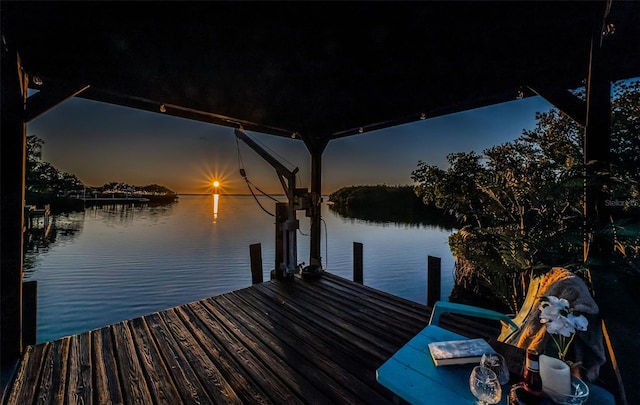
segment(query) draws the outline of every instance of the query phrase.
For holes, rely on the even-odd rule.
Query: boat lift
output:
[[[287,197],[287,204],[276,203],[276,230],[281,233],[282,245],[278,244],[276,239],[276,266],[275,273],[276,277],[292,277],[298,273],[305,276],[320,275],[323,271],[322,266],[317,264],[306,266],[302,263],[297,263],[297,231],[300,225],[297,216],[297,210],[306,210],[308,217],[311,199],[311,195],[306,188],[296,188],[296,175],[299,169],[290,170],[249,137],[240,128],[235,130],[236,137],[242,141],[253,150],[275,169],[279,180]],[[282,215],[284,210],[278,208],[286,205],[286,215]],[[246,173],[241,169],[241,175],[246,178]]]

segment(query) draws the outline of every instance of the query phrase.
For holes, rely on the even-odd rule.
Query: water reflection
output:
[[[32,253],[30,278],[38,280],[38,342],[45,341],[103,326],[251,285],[249,246],[255,243],[262,243],[264,279],[268,281],[275,259],[274,220],[259,208],[251,196],[225,195],[224,216],[220,210],[220,195],[216,215],[214,194],[204,195],[184,195],[178,202],[162,206],[145,205],[137,207],[126,205],[111,205],[55,217],[55,243]],[[353,241],[364,243],[365,284],[423,304],[426,300],[426,259],[429,254],[442,258],[443,278],[442,297],[448,296],[452,283],[453,259],[447,244],[448,232],[431,227],[413,226],[374,225],[360,221],[346,221],[323,204],[321,208],[325,226],[322,243],[325,269],[342,277],[351,278],[353,265]],[[301,234],[298,245],[298,256],[302,262],[309,257],[309,237]],[[300,216],[300,229],[307,230],[310,225],[308,217]]]
[[[217,221],[218,214],[219,198],[219,194],[214,194],[213,197],[213,223],[216,223]]]
[[[138,220],[156,222],[172,214],[176,202],[162,204],[144,204],[122,203],[95,205],[86,208],[87,215],[100,220],[106,224],[113,226],[120,225],[127,226]]]
[[[80,236],[84,225],[85,211],[79,212],[64,213],[53,215],[49,232],[45,233],[44,229],[30,229],[26,235],[24,249],[24,263],[25,279],[30,278],[42,259],[42,255],[47,253],[52,245],[56,244],[61,245],[71,243]]]
[[[440,229],[449,231],[455,228],[455,220],[449,217],[443,216],[441,212],[427,209],[419,210],[403,207],[380,207],[372,205],[368,205],[356,208],[342,207],[332,204],[328,205],[330,211],[352,222],[358,220],[384,227],[393,224],[404,227],[413,227],[432,226]]]

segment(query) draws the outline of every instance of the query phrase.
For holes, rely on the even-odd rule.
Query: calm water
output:
[[[82,212],[56,216],[55,241],[28,254],[26,278],[38,280],[38,342],[46,341],[96,328],[251,285],[249,244],[261,243],[265,281],[274,265],[274,229],[273,218],[264,213],[251,197],[222,195],[219,200],[218,215],[214,215],[212,196],[181,196],[178,203],[157,207],[135,207],[119,205],[99,208],[91,207]],[[442,257],[442,298],[447,299],[452,287],[453,259],[447,245],[448,231],[434,227],[371,223],[343,218],[329,210],[325,203],[322,214],[327,227],[322,227],[322,245],[323,263],[327,271],[352,279],[353,241],[364,243],[364,284],[422,303],[426,302],[426,267],[427,255]],[[309,223],[303,212],[299,212],[301,231],[298,235],[298,260],[308,262],[309,238],[301,233],[308,233]],[[263,205],[272,210],[274,203],[265,198]]]

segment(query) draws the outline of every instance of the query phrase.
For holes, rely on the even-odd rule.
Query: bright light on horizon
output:
[[[196,177],[199,178],[196,194],[219,194],[236,193],[239,184],[237,185],[235,180],[231,174],[231,170],[227,168],[200,166],[197,170],[201,173]]]

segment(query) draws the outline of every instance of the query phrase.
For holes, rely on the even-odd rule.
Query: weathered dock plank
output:
[[[208,309],[218,316],[222,316],[229,322],[237,336],[245,346],[256,352],[263,362],[263,366],[271,370],[274,374],[279,375],[290,388],[302,398],[318,403],[330,403],[335,401],[331,399],[331,392],[340,389],[330,377],[312,365],[306,357],[301,355],[277,336],[272,335],[266,330],[249,320],[245,321],[242,313],[228,310],[223,302],[216,300],[217,305],[209,305]],[[322,384],[317,383],[322,380]]]
[[[256,342],[249,339],[245,339],[243,330],[226,318],[224,313],[214,309],[214,313],[210,313],[202,307],[202,303],[198,303],[198,307],[189,309],[194,310],[205,329],[223,340],[224,346],[223,350],[237,368],[248,374],[255,381],[260,385],[261,390],[269,395],[271,400],[277,403],[302,403],[299,397],[299,391],[293,390],[287,382],[287,374],[281,363],[274,362],[267,350]],[[271,367],[266,367],[264,362],[272,362]],[[309,386],[310,392],[314,392],[315,388]]]
[[[177,342],[160,316],[156,313],[146,317],[147,324],[156,341],[159,350],[167,367],[170,372],[176,387],[183,401],[190,404],[207,404],[213,402],[207,393],[182,350]]]
[[[338,344],[332,332],[318,326],[306,319],[289,312],[281,312],[267,301],[261,301],[261,295],[254,295],[251,302],[245,301],[247,297],[233,296],[226,296],[231,300],[241,300],[255,308],[251,313],[254,319],[265,327],[271,329],[280,336],[287,338],[286,331],[294,340],[292,344],[296,341],[307,348],[311,348],[321,352],[341,366],[350,371],[355,375],[362,375],[379,363],[357,357],[360,352],[351,342],[342,342]]]
[[[152,404],[153,400],[145,379],[143,370],[138,358],[132,336],[127,321],[112,326],[114,335],[114,349],[118,366],[121,384],[125,403],[132,404]]]
[[[42,371],[42,375],[38,394],[37,403],[43,403],[60,402],[64,400],[67,374],[67,358],[70,339],[64,338],[51,343],[51,348],[45,356]]]
[[[378,404],[393,403],[393,395],[374,380],[376,369],[427,324],[430,312],[428,307],[326,273],[320,278],[271,281],[55,341],[28,347],[18,367],[14,378],[3,394],[2,404],[92,404],[219,404],[374,403]],[[474,326],[460,325],[461,319],[444,317],[452,329],[477,330]]]
[[[92,384],[91,349],[89,332],[77,335],[71,336],[69,346],[68,375],[68,383],[66,397],[66,404],[91,404],[93,391]]]
[[[94,394],[95,402],[99,404],[119,404],[123,403],[123,396],[115,358],[112,328],[106,327],[91,332],[93,352],[93,363],[95,380],[94,389]]]
[[[271,311],[268,316],[263,315],[259,309],[255,308],[253,312],[242,313],[243,318],[241,321],[246,325],[251,325],[261,333],[266,341],[270,339],[280,339],[287,348],[286,354],[294,352],[309,362],[310,366],[319,369],[342,386],[336,392],[348,390],[354,393],[356,397],[369,403],[377,403],[383,400],[382,389],[378,390],[368,385],[358,377],[367,371],[363,367],[355,368],[351,366],[358,363],[353,357],[348,357],[339,350],[335,342],[330,343],[318,337],[323,333],[319,330],[310,330],[308,321],[300,325],[296,320],[288,319],[275,311]],[[224,296],[217,297],[218,301],[235,313],[234,309],[243,307],[247,302],[237,295],[228,294]]]
[[[219,368],[212,361],[207,350],[199,344],[198,340],[202,341],[201,337],[198,330],[191,328],[181,319],[177,313],[179,309],[173,309],[162,313],[162,319],[166,324],[188,360],[192,365],[198,377],[203,384],[208,394],[215,403],[225,403],[232,404],[242,403],[233,388],[220,372]],[[219,353],[212,344],[209,348],[213,350],[210,353],[214,355]]]
[[[171,405],[181,401],[180,396],[177,391],[161,357],[149,330],[147,326],[144,318],[135,318],[128,323],[131,328],[135,346],[138,350],[142,368],[146,371],[145,375],[148,386],[155,399],[155,403]]]
[[[412,333],[415,329],[400,318],[395,316],[399,314],[392,311],[384,305],[369,307],[367,302],[359,296],[355,294],[342,295],[338,296],[328,288],[323,288],[322,282],[311,285],[304,284],[292,291],[290,296],[297,302],[304,301],[311,305],[318,301],[326,302],[322,310],[333,317],[342,319],[346,324],[355,325],[374,334],[378,334],[381,328],[387,328],[382,337],[395,344],[404,342],[407,333]]]
[[[16,375],[11,392],[5,391],[3,394],[3,403],[16,404],[22,404],[33,403],[39,391],[40,378],[46,365],[45,360],[51,345],[49,342],[41,345],[27,347],[16,373]]]

